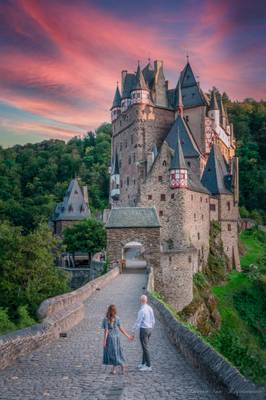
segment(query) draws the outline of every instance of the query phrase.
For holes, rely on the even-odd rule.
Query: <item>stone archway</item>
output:
[[[129,269],[133,268],[141,270],[141,269],[145,269],[147,265],[147,262],[145,258],[145,248],[142,244],[142,243],[134,241],[131,241],[126,244],[122,249],[122,259],[124,259],[126,263],[126,268]]]

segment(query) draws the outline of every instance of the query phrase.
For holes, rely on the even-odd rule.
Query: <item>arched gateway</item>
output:
[[[152,266],[158,273],[160,268],[160,225],[155,208],[130,207],[112,208],[106,225],[107,233],[107,255],[111,265],[123,258],[130,260],[131,256],[136,259],[138,256],[142,259],[146,261],[148,267]],[[130,253],[131,252],[127,258],[125,253]],[[131,265],[129,261],[127,265]]]

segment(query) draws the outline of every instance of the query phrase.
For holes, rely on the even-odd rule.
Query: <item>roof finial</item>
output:
[[[187,49],[186,52],[187,63],[189,63],[189,53]]]

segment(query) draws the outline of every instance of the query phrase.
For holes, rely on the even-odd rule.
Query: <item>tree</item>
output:
[[[94,219],[87,219],[68,227],[64,228],[64,244],[66,245],[67,251],[73,254],[78,251],[88,253],[89,261],[89,265],[93,254],[102,250],[106,247],[106,231],[102,223]]]
[[[31,316],[35,317],[35,313],[38,307],[43,300],[50,297],[67,292],[69,290],[68,279],[64,272],[55,267],[54,262],[54,250],[58,245],[58,241],[54,238],[46,223],[42,224],[32,232],[27,235],[22,235],[22,229],[18,227],[14,227],[5,222],[0,225],[0,306],[7,309],[12,320],[16,321],[21,310],[20,306],[27,306]]]

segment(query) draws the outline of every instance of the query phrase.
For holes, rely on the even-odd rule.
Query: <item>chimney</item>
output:
[[[84,200],[87,206],[88,206],[89,201],[88,196],[88,189],[87,185],[83,186],[82,188]]]
[[[124,86],[125,78],[127,74],[127,70],[122,70],[121,75],[121,94],[122,94],[124,90]]]

